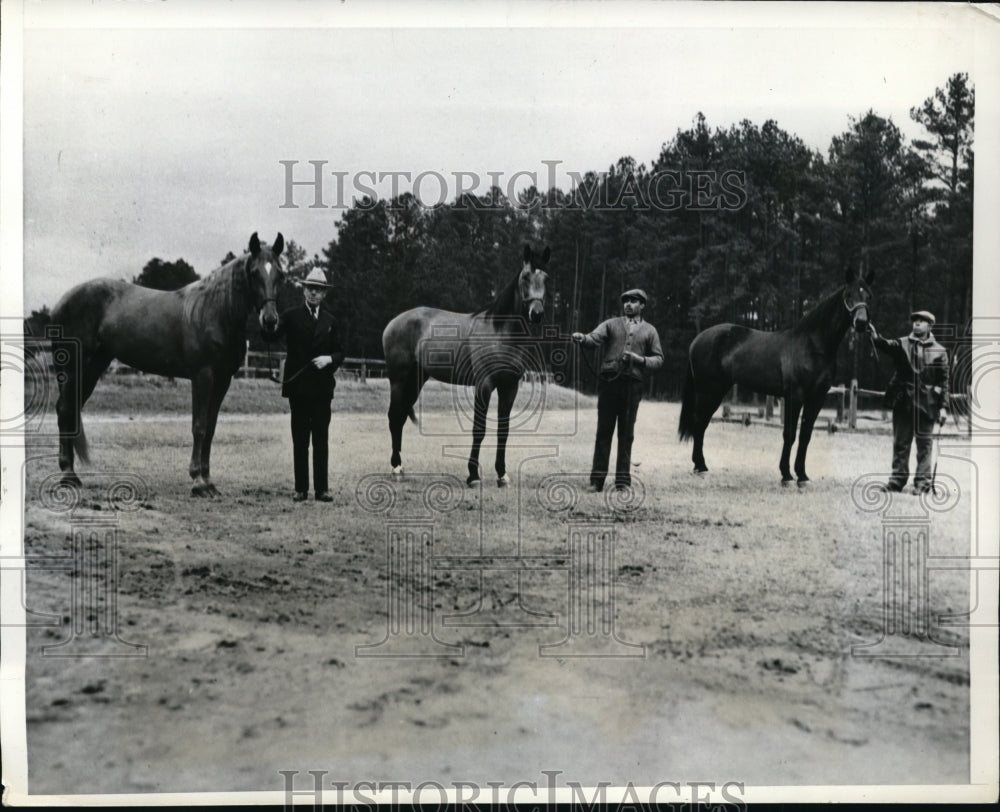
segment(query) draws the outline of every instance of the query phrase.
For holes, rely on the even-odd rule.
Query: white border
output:
[[[0,83],[0,178],[4,184],[0,205],[0,266],[7,281],[22,277],[22,234],[23,30],[47,28],[285,28],[339,26],[457,27],[459,18],[463,27],[605,27],[778,28],[815,27],[820,16],[843,28],[861,30],[881,27],[930,29],[959,20],[975,26],[976,153],[974,310],[978,318],[1000,313],[1000,287],[996,283],[996,269],[1000,267],[1000,170],[1000,16],[995,7],[925,3],[902,14],[898,3],[852,3],[844,10],[831,3],[691,3],[615,2],[539,3],[490,2],[471,5],[454,1],[407,3],[403,17],[397,2],[337,3],[302,0],[275,14],[275,3],[178,0],[157,3],[98,0],[88,4],[59,0],[24,5],[18,0],[0,2],[2,33]],[[998,645],[996,629],[971,629],[972,782],[966,786],[747,787],[743,797],[748,802],[770,801],[967,802],[996,800],[1000,743],[995,722],[1000,716],[997,691]],[[0,651],[0,734],[3,740],[3,779],[8,788],[5,803],[23,805],[252,804],[284,802],[284,792],[135,794],[52,796],[26,795],[27,775],[24,692],[25,634],[6,626]],[[23,447],[2,449],[2,502],[0,508],[0,556],[21,556]],[[5,622],[23,622],[18,572],[0,572],[0,604]],[[972,455],[984,477],[985,493],[999,492],[1000,448],[982,444]],[[5,369],[0,387],[0,408],[4,414],[17,413],[23,400],[23,382],[16,370]],[[981,553],[998,554],[997,502],[991,500],[980,524]],[[4,285],[0,314],[3,320],[22,318],[22,286]],[[990,414],[1000,414],[1000,392],[986,406]],[[516,800],[550,800],[525,790]],[[558,792],[556,800],[571,801],[568,788]],[[996,607],[995,578],[993,595],[985,596]],[[609,791],[610,802],[623,797]]]

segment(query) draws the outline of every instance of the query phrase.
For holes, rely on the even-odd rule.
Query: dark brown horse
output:
[[[793,479],[788,465],[801,411],[801,426],[794,471],[800,486],[809,481],[805,468],[806,454],[815,421],[834,378],[837,350],[849,326],[860,332],[867,331],[872,271],[863,279],[849,272],[846,284],[821,302],[796,325],[783,331],[767,333],[733,324],[716,325],[698,334],[690,346],[688,371],[684,387],[679,432],[681,440],[694,438],[693,459],[695,473],[708,471],[703,454],[703,437],[712,416],[734,383],[760,393],[784,397],[784,424],[782,452],[779,467],[784,485]]]
[[[193,450],[189,468],[194,496],[213,496],[219,493],[210,478],[210,452],[219,410],[232,378],[242,364],[246,348],[246,319],[256,309],[265,332],[277,328],[276,295],[283,273],[280,257],[284,244],[280,232],[272,247],[260,242],[255,232],[249,242],[249,253],[231,261],[202,279],[175,291],[160,291],[114,279],[97,279],[82,284],[66,293],[52,312],[52,324],[61,329],[65,352],[53,352],[60,392],[57,407],[60,442],[59,463],[65,483],[81,484],[74,470],[74,448],[86,463],[87,449],[80,411],[113,358],[144,372],[192,380]]]
[[[525,369],[537,367],[537,344],[532,337],[530,325],[540,325],[544,314],[547,285],[546,267],[550,254],[548,247],[539,257],[525,244],[522,267],[488,307],[469,315],[419,306],[396,316],[383,331],[383,346],[391,388],[391,399],[388,414],[392,444],[391,465],[395,474],[402,474],[401,437],[407,417],[416,422],[413,407],[426,380],[432,378],[450,384],[474,387],[473,443],[469,460],[467,483],[471,486],[479,482],[479,452],[485,434],[487,409],[494,389],[498,391],[497,452],[495,466],[498,487],[508,485],[505,462],[505,447],[509,431],[509,416]]]

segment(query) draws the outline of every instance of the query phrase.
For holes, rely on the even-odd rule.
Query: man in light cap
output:
[[[897,339],[884,339],[871,327],[875,344],[887,350],[894,364],[894,373],[885,394],[885,406],[893,411],[893,445],[892,474],[885,488],[891,491],[902,491],[909,477],[909,461],[911,446],[915,438],[917,449],[917,465],[912,493],[926,492],[931,486],[931,464],[934,422],[946,422],[949,399],[949,364],[946,349],[936,342],[931,330],[936,318],[930,312],[922,310],[911,313],[912,329],[910,335]]]
[[[571,339],[588,347],[602,347],[598,391],[598,425],[590,481],[591,491],[602,491],[608,472],[611,442],[617,422],[617,456],[615,478],[615,488],[625,489],[631,486],[630,465],[635,421],[644,386],[644,376],[662,367],[663,355],[657,330],[642,317],[647,297],[643,290],[636,288],[624,292],[621,297],[624,315],[604,321],[588,334],[573,333]]]
[[[304,299],[302,303],[285,311],[280,317],[279,335],[285,335],[287,349],[282,382],[282,396],[289,399],[293,445],[294,502],[306,501],[309,488],[309,447],[311,438],[313,450],[313,480],[316,501],[332,502],[328,481],[328,430],[331,417],[331,403],[336,383],[334,373],[344,360],[337,327],[332,314],[321,306],[330,287],[323,269],[315,266],[303,280]]]

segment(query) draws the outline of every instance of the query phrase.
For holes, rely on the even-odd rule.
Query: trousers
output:
[[[328,432],[331,419],[331,400],[306,396],[294,396],[289,399],[293,448],[294,487],[296,492],[304,493],[309,490],[309,449],[311,440],[313,452],[313,480],[316,492],[320,493],[329,489],[328,480]]]
[[[600,379],[598,386],[598,417],[597,430],[590,482],[598,489],[603,488],[608,471],[612,438],[617,424],[617,455],[615,471],[615,487],[628,487],[631,483],[630,467],[636,417],[643,390],[643,381],[624,376],[608,380]]]
[[[914,486],[919,489],[930,487],[932,457],[934,420],[922,410],[916,409],[908,398],[893,408],[893,448],[891,485],[902,490],[909,477],[909,461],[912,443],[916,440],[917,458],[916,472],[914,476]]]

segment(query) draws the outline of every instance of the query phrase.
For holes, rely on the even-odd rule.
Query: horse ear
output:
[[[283,236],[279,231],[272,247],[273,252],[275,255],[279,255],[283,252],[284,244]]]
[[[848,264],[845,269],[845,284],[851,284],[857,277],[855,273],[850,264]]]
[[[543,253],[541,261],[541,265],[547,265],[550,257],[550,247],[546,246]]]
[[[866,285],[871,285],[874,279],[875,275],[875,269],[870,269],[865,276],[864,280]]]
[[[523,256],[525,263],[530,262],[532,257],[532,253],[531,246],[527,242],[524,246]]]
[[[257,256],[260,251],[260,243],[257,232],[254,232],[250,238],[249,247],[250,254],[253,256]]]

